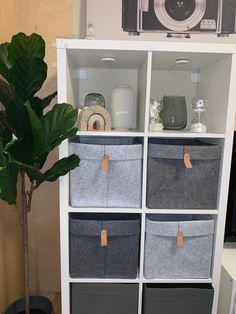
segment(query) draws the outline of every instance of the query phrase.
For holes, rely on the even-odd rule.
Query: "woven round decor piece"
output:
[[[78,127],[80,131],[94,131],[95,129],[95,124],[96,126],[96,131],[110,131],[111,129],[111,117],[108,111],[104,108],[98,105],[94,105],[94,106],[85,107],[81,113],[80,113],[78,121]]]

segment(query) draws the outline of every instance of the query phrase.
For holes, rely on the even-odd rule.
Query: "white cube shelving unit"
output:
[[[215,290],[212,314],[216,314],[218,298],[225,219],[227,200],[236,102],[236,45],[226,44],[215,44],[179,42],[156,42],[64,39],[57,39],[58,98],[58,102],[65,102],[70,103],[76,108],[83,104],[85,96],[91,92],[97,92],[104,95],[106,102],[106,108],[110,111],[110,99],[112,87],[118,84],[129,84],[135,92],[136,109],[134,113],[136,124],[132,130],[124,132],[115,131],[107,132],[78,132],[78,135],[99,136],[126,136],[142,138],[143,144],[143,174],[142,205],[141,209],[123,208],[75,208],[70,206],[69,195],[69,175],[60,178],[60,216],[61,270],[62,296],[62,314],[70,314],[70,284],[81,282],[124,283],[137,283],[139,287],[139,295],[138,314],[141,314],[143,283],[168,283],[172,282],[185,283],[212,283]],[[187,209],[183,210],[171,209],[147,209],[146,204],[146,177],[148,140],[153,137],[160,138],[197,138],[221,145],[222,149],[217,209]],[[97,279],[71,278],[69,271],[69,214],[78,212],[139,213],[141,218],[140,255],[138,276],[135,280],[120,279]],[[216,224],[215,231],[211,277],[207,279],[174,279],[168,278],[147,280],[143,273],[145,230],[145,218],[147,213],[164,213],[171,214],[175,213],[210,214],[214,216]],[[188,122],[186,130],[175,132],[168,131],[158,132],[149,132],[149,102],[151,96],[162,96],[164,95],[185,95],[187,100]],[[209,107],[206,114],[208,130],[206,134],[192,133],[188,131],[192,117],[192,97],[201,96],[209,100]],[[69,152],[67,140],[60,145],[60,158],[68,156]],[[179,66],[175,64],[175,59],[186,58],[191,60],[190,64]],[[105,63],[100,60],[105,56],[114,57],[116,61],[112,63]]]

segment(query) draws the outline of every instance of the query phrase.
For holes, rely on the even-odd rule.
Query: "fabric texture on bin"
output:
[[[158,313],[165,314],[211,314],[214,292],[213,287],[209,284],[144,284],[143,303],[143,314],[154,314]]]
[[[159,208],[176,209],[186,208],[199,209],[214,209],[217,205],[217,197],[219,170],[221,148],[217,145],[213,145],[194,140],[153,140],[149,143],[148,152],[147,190],[147,207],[161,209]],[[189,154],[192,165],[192,169],[186,168],[184,161],[185,153]]]
[[[209,278],[211,274],[211,265],[213,244],[214,226],[214,220],[211,216],[205,215],[148,215],[146,219],[145,257],[144,269],[145,277],[150,278]],[[184,248],[177,248],[176,244],[178,231],[183,232]]]
[[[132,214],[71,214],[69,227],[70,233],[70,271],[71,277],[94,278],[136,278],[137,274],[139,250],[139,244],[140,222],[138,215]],[[107,246],[101,246],[101,232],[104,228],[107,233]]]
[[[138,310],[138,284],[103,284],[99,283],[99,284],[84,283],[82,284],[72,284],[71,289],[71,300],[72,314],[127,314],[137,314]]]
[[[83,137],[74,139],[70,144],[70,153],[76,153],[80,158],[80,166],[70,172],[70,195],[71,205],[77,207],[121,207],[140,208],[141,204],[142,150],[142,145],[134,143],[134,139],[126,138],[87,138]],[[102,162],[104,155],[109,155],[108,171],[102,173]]]

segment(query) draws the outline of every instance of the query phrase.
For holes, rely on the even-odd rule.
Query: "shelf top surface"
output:
[[[74,38],[58,38],[56,41],[56,47],[66,49],[96,49],[127,50],[150,51],[181,51],[192,52],[219,53],[223,53],[227,54],[236,53],[236,45],[232,44],[218,43],[200,43],[181,41],[174,42],[162,41],[150,41],[128,40],[90,40]]]

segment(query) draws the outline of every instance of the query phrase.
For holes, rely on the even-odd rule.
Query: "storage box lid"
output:
[[[142,159],[142,145],[140,144],[128,145],[98,145],[88,144],[74,143],[70,143],[70,153],[73,153],[78,154],[81,160],[85,159],[96,160],[102,160],[102,159],[104,155],[108,155],[109,156],[109,160],[133,160]]]
[[[100,236],[102,228],[107,230],[107,236],[119,236],[126,235],[139,234],[140,230],[140,223],[138,215],[132,214],[70,214],[70,234],[81,236]]]
[[[214,290],[210,284],[186,284],[180,283],[182,284],[148,284],[144,286],[144,293],[146,301],[157,302],[194,302],[192,303],[199,302],[208,302],[212,301],[213,297]]]
[[[220,158],[221,150],[220,146],[216,145],[208,145],[204,143],[198,142],[190,144],[192,142],[186,143],[183,142],[183,145],[181,145],[181,142],[177,141],[175,145],[174,143],[170,144],[150,143],[148,150],[148,156],[154,158],[178,159],[183,159],[184,153],[189,153],[191,160],[212,160]]]
[[[210,235],[214,235],[214,220],[211,216],[207,215],[158,215],[152,214],[154,215],[148,215],[146,219],[146,232],[152,234],[159,236],[166,237],[176,237],[178,231],[182,231],[184,237],[188,237]]]
[[[104,284],[82,283],[84,284],[72,284],[72,292],[74,296],[79,295],[87,295],[108,296],[117,296],[128,297],[133,296],[137,297],[138,293],[138,285],[136,284],[106,284],[108,283]]]

